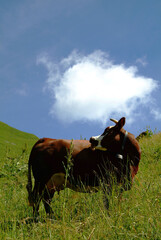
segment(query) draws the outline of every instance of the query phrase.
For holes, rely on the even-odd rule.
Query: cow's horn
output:
[[[109,119],[115,123],[118,123],[118,121],[114,119],[111,118]]]

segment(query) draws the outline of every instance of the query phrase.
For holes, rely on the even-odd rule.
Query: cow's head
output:
[[[112,119],[111,120],[117,124],[114,126],[107,127],[103,133],[104,134],[98,135],[100,136],[91,137],[90,139],[91,147],[97,149],[103,150],[107,150],[109,147],[111,148],[113,142],[119,142],[120,140],[120,133],[125,123],[125,117],[122,117],[119,121]],[[124,132],[126,132],[125,129]]]
[[[125,117],[122,117],[119,121],[112,119],[111,120],[116,123],[116,125],[111,127],[107,127],[103,133],[104,134],[94,137],[90,137],[91,148],[94,149],[105,150],[103,151],[109,150],[117,155],[123,154],[129,156],[133,170],[132,168],[132,174],[133,176],[137,173],[138,169],[139,162],[141,157],[141,150],[138,141],[136,140],[134,135],[130,133],[123,129],[123,127],[125,123]]]

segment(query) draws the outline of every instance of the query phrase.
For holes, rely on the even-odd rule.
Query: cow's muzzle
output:
[[[89,141],[91,144],[91,148],[94,149],[95,149],[95,148],[98,144],[98,140],[97,140],[93,137],[91,137]]]

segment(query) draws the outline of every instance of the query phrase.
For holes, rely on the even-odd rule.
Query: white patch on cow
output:
[[[93,136],[92,138],[97,141],[98,141],[98,145],[94,148],[96,149],[104,151],[108,150],[106,148],[102,147],[101,142],[106,135],[108,135],[108,132],[103,135]],[[110,129],[114,127],[115,126],[109,126],[108,128]]]
[[[94,148],[97,148],[95,149],[102,148],[101,143],[101,142],[104,137],[103,135],[98,135],[100,136],[93,136],[92,138],[97,141],[98,141],[98,145]]]
[[[96,136],[94,136],[91,138],[97,141],[99,141],[103,139],[104,135],[100,135]]]
[[[113,128],[115,126],[109,126],[109,129]]]

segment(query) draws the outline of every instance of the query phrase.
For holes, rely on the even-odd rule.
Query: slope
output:
[[[12,127],[0,121],[0,157],[1,161],[0,162],[0,167],[5,160],[7,156],[9,156],[13,158],[22,153],[23,150],[24,152],[24,149],[29,153],[31,149],[31,148],[38,138],[34,135],[27,133],[23,132]]]

